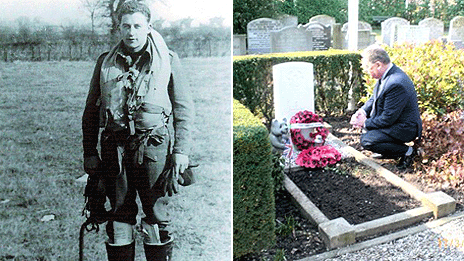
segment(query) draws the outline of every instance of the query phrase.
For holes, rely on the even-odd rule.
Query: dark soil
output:
[[[396,166],[397,160],[385,159],[382,160],[376,160],[378,164],[391,171],[402,178],[406,181],[415,186],[425,193],[437,191],[442,191],[455,199],[457,202],[456,210],[464,209],[464,189],[455,189],[446,185],[438,184],[431,184],[415,173],[414,169],[399,170]],[[341,116],[339,117],[324,117],[325,121],[329,123],[332,127],[331,133],[348,145],[360,151],[367,156],[373,155],[370,151],[364,150],[359,144],[359,140],[361,133],[359,129],[352,129],[349,123],[350,119],[350,116]],[[420,161],[420,158],[415,160]]]
[[[413,199],[400,189],[393,186],[381,177],[373,173],[373,171],[352,159],[345,159],[336,166],[324,169],[302,171],[286,173],[292,180],[329,219],[343,217],[351,224],[357,224],[390,215],[420,206],[420,202]],[[316,227],[301,215],[298,208],[292,200],[288,192],[282,191],[276,194],[276,227],[287,228],[293,223],[294,228],[292,233],[278,233],[276,246],[261,253],[245,256],[235,261],[277,260],[276,257],[284,253],[286,260],[297,260],[327,251]],[[378,160],[379,164],[393,172],[426,193],[434,191],[443,191],[457,200],[457,210],[462,209],[464,201],[464,191],[447,187],[443,188],[438,185],[430,185],[415,174],[413,169],[402,171],[396,169],[396,160]],[[349,123],[350,116],[324,118],[332,127],[331,133],[347,144],[369,157],[372,153],[363,149],[359,144],[359,140],[361,133],[359,129],[352,129]]]
[[[306,195],[330,220],[342,217],[346,219],[350,224],[358,224],[418,207],[422,204],[414,199],[397,187],[391,184],[382,177],[376,175],[373,171],[361,164],[356,162],[355,158],[348,158],[341,161],[335,169],[322,169],[313,171],[305,170],[287,173],[289,177]]]

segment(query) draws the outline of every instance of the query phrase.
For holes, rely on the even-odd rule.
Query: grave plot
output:
[[[313,224],[317,225],[320,233],[327,248],[332,249],[345,246],[353,243],[362,238],[373,236],[389,231],[406,227],[427,218],[439,218],[455,212],[456,202],[453,198],[442,192],[424,193],[399,177],[393,173],[382,167],[372,160],[353,148],[346,145],[333,135],[329,135],[328,141],[338,147],[345,153],[351,154],[354,158],[388,183],[400,189],[412,198],[405,210],[392,208],[392,212],[401,211],[399,213],[378,217],[366,221],[362,219],[350,219],[350,222],[346,219],[342,217],[334,218],[327,217],[295,183],[286,174],[284,182],[286,188],[300,207],[303,215],[310,220]]]
[[[399,188],[391,184],[382,177],[371,171],[369,167],[357,162],[353,157],[343,159],[335,167],[327,169],[288,171],[287,175],[290,179],[329,219],[334,219],[339,217],[343,217],[351,224],[358,224],[387,216],[408,210],[421,206],[421,202],[416,200]]]

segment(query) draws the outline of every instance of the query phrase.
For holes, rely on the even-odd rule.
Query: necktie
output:
[[[376,102],[376,101],[378,97],[381,92],[381,79],[379,79],[377,87],[374,94],[374,100],[372,108],[370,113],[370,117],[371,117],[375,114]]]

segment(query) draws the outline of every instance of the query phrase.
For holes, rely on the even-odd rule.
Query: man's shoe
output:
[[[408,168],[412,166],[412,164],[414,161],[414,159],[417,154],[417,149],[413,147],[413,151],[411,154],[411,155],[401,157],[399,163],[397,164],[397,168],[403,170]]]

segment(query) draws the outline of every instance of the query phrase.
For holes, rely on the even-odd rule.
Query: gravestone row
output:
[[[233,46],[233,51],[234,55],[254,54],[260,54],[276,52],[289,52],[335,49],[346,49],[348,40],[347,32],[348,30],[348,24],[341,25],[337,23],[334,18],[326,15],[319,15],[311,18],[307,24],[299,25],[296,17],[290,16],[280,19],[262,18],[251,21],[247,27],[247,35],[234,35]],[[452,42],[458,47],[464,47],[464,16],[457,16],[451,20],[449,30],[448,39],[444,39],[444,22],[435,18],[427,18],[419,22],[419,25],[412,25],[406,19],[395,17],[387,19],[381,23],[381,42],[391,46],[395,43],[402,43],[407,42],[415,44],[423,43],[431,40],[446,40]],[[358,21],[358,49],[362,49],[374,43],[376,35],[372,31],[371,25],[362,21]]]

